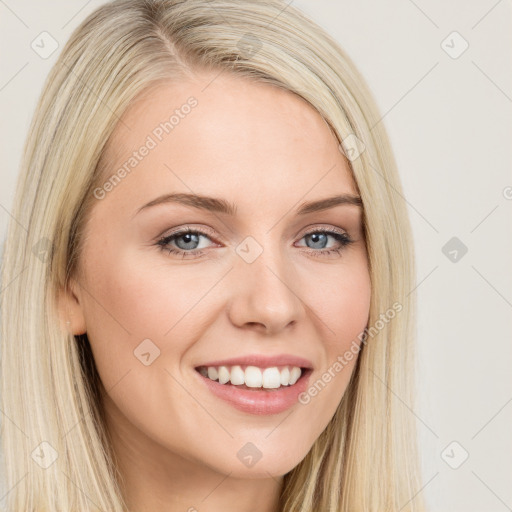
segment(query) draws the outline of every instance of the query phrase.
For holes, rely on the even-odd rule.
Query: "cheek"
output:
[[[366,268],[356,268],[350,275],[344,276],[342,281],[333,293],[337,292],[338,301],[333,301],[329,317],[333,319],[333,330],[339,334],[339,339],[343,345],[348,341],[350,342],[361,333],[366,326],[368,321],[370,307],[371,289],[370,277]]]
[[[174,270],[160,268],[166,264],[148,265],[142,256],[128,251],[124,253],[102,254],[101,259],[93,256],[89,261],[84,307],[87,325],[87,331],[100,373],[103,373],[105,387],[112,385],[127,371],[143,366],[137,358],[137,351],[142,342],[146,343],[153,358],[160,350],[160,356],[166,354],[166,359],[174,358],[187,348],[188,339],[193,339],[193,332],[186,338],[175,336],[198,297],[197,283],[192,282],[193,273],[180,273],[178,267]],[[154,343],[155,347],[143,341],[149,339]]]
[[[110,259],[112,263],[98,272],[89,274],[92,276],[90,288],[94,290],[100,304],[92,304],[95,313],[111,326],[116,324],[120,332],[130,336],[134,341],[139,338],[143,339],[152,335],[161,338],[173,328],[192,308],[204,292],[195,272],[185,272],[177,265],[166,265],[164,254],[159,259],[151,255],[127,251],[123,254],[118,254]]]
[[[314,280],[309,279],[307,295],[309,299],[309,304],[322,321],[322,337],[327,346],[332,348],[333,353],[340,351],[363,331],[367,324],[369,315],[371,294],[371,283],[368,269],[365,258],[355,258],[343,265],[322,268],[315,276]]]
[[[362,258],[349,264],[323,269],[315,278],[316,287],[309,287],[310,305],[318,318],[317,328],[323,341],[324,351],[323,364],[311,378],[305,394],[299,400],[309,411],[310,415],[319,419],[316,425],[322,427],[313,434],[318,435],[334,414],[345,392],[357,361],[361,344],[360,338],[368,322],[371,296],[371,282],[366,260]]]
[[[177,265],[173,269],[164,262],[154,263],[154,258],[127,253],[114,256],[115,264],[108,265],[105,258],[102,264],[103,272],[96,265],[96,273],[89,273],[86,314],[87,332],[100,378],[111,399],[127,419],[141,430],[152,435],[163,444],[169,441],[165,435],[172,423],[177,432],[187,432],[192,428],[187,422],[189,418],[205,413],[175,381],[182,382],[180,362],[184,355],[200,334],[194,316],[194,307],[212,284],[199,285],[192,272],[183,273]],[[166,413],[161,412],[165,403]],[[152,258],[153,264],[145,263]],[[94,263],[91,259],[91,269]]]
[[[201,270],[168,263],[165,255],[149,254],[145,251],[127,249],[109,254],[103,253],[100,257],[90,254],[87,287],[89,294],[85,293],[87,331],[98,369],[104,385],[107,390],[114,385],[130,371],[130,380],[139,379],[140,389],[148,389],[155,372],[147,372],[149,368],[158,369],[165,374],[165,369],[178,376],[182,370],[181,366],[188,351],[201,336],[203,332],[215,319],[217,311],[224,301],[218,299],[218,289],[211,290],[219,280],[219,270],[212,267]],[[144,358],[152,362],[147,366],[143,365]]]

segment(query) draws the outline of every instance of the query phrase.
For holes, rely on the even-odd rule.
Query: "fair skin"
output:
[[[139,148],[153,130],[192,95],[199,103],[104,199],[97,200],[90,212],[80,266],[62,303],[73,334],[87,333],[105,392],[103,403],[127,501],[131,511],[184,511],[219,512],[224,510],[275,512],[284,476],[303,459],[335,413],[356,363],[356,357],[307,404],[297,403],[280,414],[256,415],[239,411],[200,385],[195,367],[203,362],[251,354],[294,354],[310,360],[314,369],[309,382],[315,383],[367,326],[370,301],[370,281],[360,206],[347,203],[297,216],[301,204],[343,194],[358,195],[349,167],[326,123],[314,109],[290,92],[222,74],[212,81],[214,75],[198,75],[194,81],[164,84],[130,107],[115,130],[109,147],[107,179]],[[237,206],[235,216],[170,202],[136,211],[162,194],[174,192],[221,198]],[[156,241],[187,225],[205,233],[194,247],[188,238],[175,239],[167,248],[200,251],[204,254],[186,257],[162,251]],[[250,235],[264,250],[250,265],[240,257],[235,248]],[[161,354],[147,367],[133,353],[144,339],[151,339]],[[250,441],[263,455],[252,468],[241,463],[236,453]],[[344,247],[332,234],[322,239],[310,237],[319,228],[347,234],[354,242]],[[340,247],[340,253],[316,255]]]

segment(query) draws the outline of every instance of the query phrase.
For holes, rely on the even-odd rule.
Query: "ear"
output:
[[[59,315],[63,329],[68,331],[74,335],[84,334],[87,330],[83,308],[81,289],[79,285],[74,278],[71,278],[67,288],[61,288],[58,293],[58,307]]]

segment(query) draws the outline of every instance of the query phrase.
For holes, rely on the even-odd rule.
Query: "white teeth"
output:
[[[301,369],[297,367],[293,367],[290,373],[289,384],[291,385],[295,384],[300,377],[301,375]]]
[[[245,373],[241,368],[240,366],[233,366],[231,369],[230,378],[231,384],[236,385],[241,385],[245,384]]]
[[[275,366],[271,368],[267,368],[263,371],[262,378],[264,388],[279,388],[281,384],[281,375],[279,371]]]
[[[280,382],[282,386],[290,385],[289,384],[289,380],[290,372],[288,368],[289,367],[287,367],[283,369],[280,374]]]
[[[245,382],[246,386],[251,387],[257,388],[262,386],[262,374],[261,370],[257,367],[253,366],[248,366],[245,371]]]
[[[219,383],[224,384],[230,381],[230,373],[227,367],[225,366],[220,366],[218,370],[218,375]]]
[[[225,366],[202,368],[198,371],[212,380],[217,380],[221,384],[225,384],[229,382],[233,385],[245,385],[251,388],[256,388],[277,389],[277,388],[295,384],[302,374],[301,368],[284,366],[281,370],[277,367],[271,367],[262,369],[255,366],[247,366],[245,371],[238,365],[230,367]]]

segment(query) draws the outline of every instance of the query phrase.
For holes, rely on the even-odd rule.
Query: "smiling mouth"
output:
[[[288,365],[263,368],[247,365],[236,365],[232,366],[227,366],[211,367],[201,366],[194,368],[202,376],[223,386],[228,386],[242,390],[257,391],[277,391],[292,387],[312,372],[310,368],[292,366]]]

